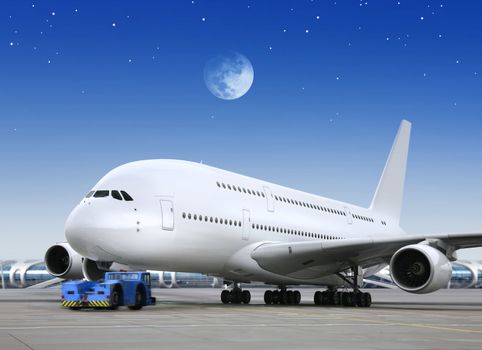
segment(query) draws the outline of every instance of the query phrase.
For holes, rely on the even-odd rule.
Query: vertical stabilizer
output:
[[[398,223],[400,219],[404,188],[408,152],[410,139],[411,123],[403,119],[400,126],[388,158],[382,175],[370,207],[370,209],[385,215],[391,219]]]

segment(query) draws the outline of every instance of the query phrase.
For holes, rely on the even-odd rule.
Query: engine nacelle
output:
[[[82,271],[83,275],[87,280],[92,281],[103,279],[105,272],[120,271],[139,271],[139,269],[134,270],[129,266],[113,262],[98,262],[91,260],[87,258],[83,258]]]
[[[392,257],[390,263],[390,272],[393,282],[400,288],[405,291],[418,294],[423,294],[433,292],[441,288],[446,288],[452,276],[452,268],[450,263],[446,256],[438,250],[428,245],[422,244],[413,244],[399,249]]]
[[[76,253],[67,242],[63,242],[51,246],[47,251],[44,258],[45,264],[48,271],[52,276],[68,279],[80,279],[84,277],[82,271],[82,261],[83,257]]]

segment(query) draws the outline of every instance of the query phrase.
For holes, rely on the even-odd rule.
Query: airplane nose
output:
[[[67,220],[65,226],[65,235],[68,242],[75,251],[81,255],[90,259],[98,261],[113,261],[120,258],[118,250],[124,248],[129,243],[129,239],[136,230],[134,216],[123,208],[116,208],[107,202],[100,201],[97,203],[85,201],[81,203],[72,211]],[[122,240],[118,239],[121,237],[125,238]]]
[[[93,212],[86,204],[79,204],[70,214],[65,225],[65,235],[67,240],[73,249],[83,256],[89,256],[89,242],[92,243],[92,231],[94,227],[94,221]]]

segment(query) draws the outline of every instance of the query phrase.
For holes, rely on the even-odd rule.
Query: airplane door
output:
[[[269,187],[265,186],[263,186],[264,191],[266,199],[267,199],[267,210],[271,212],[274,212],[274,199],[271,191]]]
[[[242,236],[242,240],[249,240],[251,227],[250,211],[245,209],[243,209],[243,217]]]
[[[174,215],[173,202],[170,200],[162,200],[164,199],[160,200],[162,219],[162,229],[164,230],[168,230],[172,231],[174,228]]]
[[[352,224],[353,223],[353,219],[351,211],[348,208],[348,207],[343,208],[345,209],[346,219],[347,217],[347,222],[348,224]]]

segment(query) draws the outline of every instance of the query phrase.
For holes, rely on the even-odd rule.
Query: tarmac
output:
[[[256,288],[250,289],[253,301],[248,305],[222,305],[219,299],[220,289],[154,289],[153,293],[158,301],[156,305],[133,311],[123,308],[115,311],[107,310],[87,310],[74,311],[61,307],[59,299],[59,287],[42,290],[0,290],[0,350],[49,349],[89,350],[96,349],[249,349],[482,349],[482,289],[461,289],[443,290],[427,295],[412,295],[399,290],[371,289],[373,303],[371,308],[325,307],[315,306],[312,301],[314,289],[300,289],[302,296],[302,304],[298,306],[266,306],[263,302],[264,289]]]

